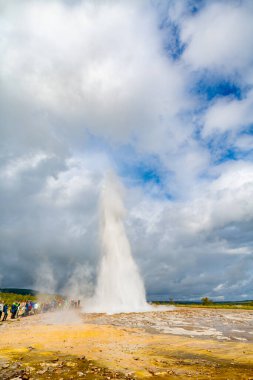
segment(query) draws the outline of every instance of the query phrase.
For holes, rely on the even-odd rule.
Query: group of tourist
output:
[[[20,302],[13,302],[10,306],[7,302],[0,301],[0,320],[5,321],[7,318],[10,311],[10,317],[11,319],[15,319],[19,317],[20,316],[25,316],[31,314],[36,314],[36,310],[38,310],[39,304],[36,302],[29,301],[18,303]]]
[[[0,300],[0,321],[5,321],[8,316],[10,310],[10,318],[15,319],[21,316],[23,317],[40,313],[43,313],[60,309],[65,308],[80,308],[80,300],[73,300],[69,301],[67,300],[63,300],[59,301],[59,300],[54,299],[48,302],[40,303],[36,301],[29,301],[18,303],[20,302],[15,302],[10,305],[5,302]]]

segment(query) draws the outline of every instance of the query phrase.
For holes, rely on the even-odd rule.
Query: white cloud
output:
[[[251,197],[253,192],[253,167],[252,163],[247,163],[238,161],[238,162],[221,165],[215,169],[213,174],[216,174],[217,178],[210,182],[209,181],[199,186],[196,190],[193,202],[188,204],[185,211],[191,214],[186,217],[189,222],[189,227],[196,231],[214,229],[220,228],[227,224],[251,219],[253,214],[253,206],[251,201]]]
[[[178,66],[171,63],[164,54],[156,27],[155,18],[149,8],[140,6],[141,3],[103,3],[82,2],[78,5],[70,8],[59,2],[50,2],[35,1],[21,3],[15,2],[9,7],[4,7],[1,18],[3,22],[0,31],[2,38],[0,49],[2,58],[1,62],[2,84],[19,101],[24,98],[29,100],[29,107],[52,113],[57,117],[63,118],[72,123],[69,127],[73,130],[85,127],[96,133],[112,139],[124,140],[134,132],[140,139],[139,130],[145,133],[147,128],[159,130],[161,117],[167,126],[171,123],[186,101],[184,94],[182,72]]]
[[[246,99],[241,100],[221,99],[215,102],[207,111],[204,118],[204,128],[202,133],[204,137],[206,137],[214,133],[223,133],[227,131],[235,132],[239,131],[252,123],[253,123],[253,93],[252,91],[248,94]]]
[[[27,170],[32,170],[37,168],[40,163],[49,159],[53,157],[54,156],[49,156],[46,154],[42,152],[37,152],[37,153],[24,156],[17,158],[14,159],[7,163],[7,165],[2,169],[0,173],[3,178],[3,180],[11,180],[11,179],[15,180],[15,176],[16,177],[23,172]]]
[[[251,135],[242,135],[238,137],[235,142],[236,147],[237,147],[242,150],[251,150],[253,146],[253,136]]]
[[[148,196],[143,199],[141,192],[138,197],[135,194],[133,209],[131,212],[132,218],[140,221],[143,230],[148,239],[150,245],[153,238],[157,251],[157,242],[163,243],[168,247],[167,252],[168,258],[172,251],[182,244],[182,241],[191,241],[191,244],[203,244],[203,253],[210,248],[214,252],[219,252],[222,254],[248,254],[252,253],[252,249],[251,245],[236,246],[231,246],[229,241],[222,237],[208,243],[200,238],[204,236],[216,236],[217,232],[225,227],[234,223],[251,222],[253,213],[253,205],[251,201],[253,190],[253,164],[242,162],[229,163],[221,165],[214,170],[212,174],[216,176],[211,182],[207,179],[191,190],[191,197],[178,201],[152,200]],[[137,236],[143,236],[138,231]],[[138,237],[136,237],[136,242],[138,245]],[[179,255],[178,260],[182,260]]]
[[[188,45],[183,58],[196,69],[201,68],[211,68],[216,67],[226,72],[240,69],[247,70],[252,61],[253,42],[251,37],[253,33],[252,15],[253,9],[251,1],[244,2],[244,6],[240,6],[237,2],[220,2],[216,2],[208,3],[204,10],[195,16],[188,19],[182,26],[182,38]]]
[[[224,289],[224,284],[222,283],[218,285],[213,289],[213,291],[218,292]]]
[[[97,193],[101,180],[101,175],[97,169],[96,171],[94,164],[90,168],[85,156],[82,158],[73,158],[66,160],[66,166],[65,171],[59,172],[57,176],[48,176],[42,190],[38,195],[38,201],[45,202],[52,206],[65,207],[70,207],[76,204],[79,204],[82,199],[86,200]],[[103,155],[97,155],[102,159]],[[103,168],[107,167],[102,164]],[[95,158],[95,154],[91,157]]]

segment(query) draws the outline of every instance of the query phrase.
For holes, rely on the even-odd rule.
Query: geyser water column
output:
[[[125,214],[125,209],[121,198],[122,187],[117,177],[112,172],[106,176],[103,186],[101,197],[101,244],[102,256],[97,279],[97,283],[94,296],[87,303],[84,307],[85,311],[113,313],[128,312],[137,312],[150,310],[150,306],[146,302],[144,285],[136,264],[133,259],[129,242],[126,233],[123,221]]]

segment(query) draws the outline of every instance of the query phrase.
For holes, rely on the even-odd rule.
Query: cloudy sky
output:
[[[121,0],[86,1],[76,0],[0,0],[0,205],[0,286],[5,287],[38,287],[44,283],[61,290],[75,276],[80,284],[94,281],[99,258],[99,239],[98,202],[103,176],[113,168],[125,186],[125,202],[128,212],[125,224],[134,255],[144,279],[148,294],[185,299],[198,299],[204,295],[218,299],[253,299],[253,37],[253,4],[251,0],[210,1],[192,0]]]

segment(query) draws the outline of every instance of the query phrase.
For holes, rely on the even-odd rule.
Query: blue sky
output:
[[[94,2],[87,0],[73,2],[60,0],[46,1],[15,1],[9,2],[1,1],[0,29],[1,79],[0,102],[1,179],[0,197],[3,208],[0,219],[0,286],[41,287],[47,282],[53,288],[62,289],[65,281],[69,282],[77,267],[85,268],[81,283],[94,283],[99,259],[98,233],[99,229],[98,212],[99,194],[105,173],[113,168],[125,186],[125,201],[127,209],[126,226],[135,259],[145,280],[147,292],[182,299],[209,296],[219,300],[253,298],[252,254],[253,188],[253,22],[253,6],[251,1],[140,1],[126,1]]]

